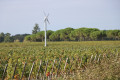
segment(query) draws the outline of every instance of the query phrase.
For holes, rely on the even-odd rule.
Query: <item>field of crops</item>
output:
[[[44,43],[42,42],[34,42],[14,43],[0,43],[0,79],[5,78],[3,79],[21,79],[19,78],[25,79],[29,79],[27,78],[33,79],[31,78],[38,79],[47,79],[60,80],[64,80],[65,78],[69,80],[77,79],[82,80],[88,79],[95,80],[101,80],[99,79],[94,79],[90,77],[93,76],[94,78],[94,74],[98,74],[97,76],[101,74],[101,75],[106,72],[106,76],[102,76],[104,80],[114,80],[119,80],[120,78],[120,41],[84,41],[82,42],[48,42],[48,46],[46,47],[44,47]],[[103,68],[105,68],[102,70],[100,71],[103,73],[97,72],[95,72],[91,74],[92,71],[89,70],[96,70],[94,71],[98,70],[98,67]],[[107,72],[107,68],[105,72],[104,70],[107,65],[109,68]],[[111,72],[111,74],[107,74],[109,73],[109,70],[115,71],[116,72]],[[90,78],[87,78],[83,77],[87,75],[90,74],[89,77]],[[4,68],[7,67],[6,69]],[[109,66],[110,64],[110,68]]]

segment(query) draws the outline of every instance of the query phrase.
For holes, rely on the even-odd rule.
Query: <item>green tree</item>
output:
[[[33,34],[29,37],[31,37],[31,41],[34,42],[36,42],[36,34]]]
[[[38,24],[35,24],[33,31],[32,29],[32,34],[36,34],[36,33],[40,32],[40,29]]]
[[[37,33],[36,36],[36,40],[37,42],[42,41],[44,41],[45,36],[43,35],[45,35],[44,31],[41,31]]]
[[[84,40],[90,40],[90,33],[95,31],[99,31],[99,29],[95,28],[82,28],[83,33],[84,37]]]
[[[102,35],[101,31],[95,31],[90,34],[90,38],[93,40],[101,40],[102,36]]]
[[[6,33],[5,35],[4,42],[13,42],[14,41],[13,36],[12,38],[10,33]]]
[[[106,40],[107,35],[106,34],[106,30],[101,30],[101,36],[102,34],[101,38],[102,40]]]
[[[106,32],[107,38],[109,38],[111,40],[116,40],[118,38],[118,34],[120,31],[120,30],[107,30]]]
[[[120,31],[118,34],[119,39],[120,41]]]
[[[23,41],[25,37],[26,36],[30,34],[17,34],[13,36],[12,36],[15,42],[17,39],[18,41],[23,42]]]
[[[113,37],[116,41],[119,37],[118,34],[120,31],[120,30],[113,30],[112,33],[114,37]]]
[[[25,41],[31,41],[31,35],[29,35],[25,37],[24,40]]]
[[[86,28],[82,27],[84,28],[75,29],[75,30],[71,32],[70,37],[71,40],[82,41],[86,40],[90,40],[90,33],[94,31],[99,31],[99,29],[95,28]]]
[[[0,42],[3,42],[4,40],[5,34],[2,32],[0,35]]]
[[[70,38],[70,40],[75,41],[77,41],[77,37],[75,35],[75,31],[76,29],[72,31],[69,36]]]
[[[53,41],[60,41],[60,36],[61,30],[60,30],[53,32],[49,37],[50,40]]]
[[[50,40],[50,35],[54,33],[54,31],[50,30],[48,30],[47,33],[47,40]]]
[[[66,29],[62,29],[60,32],[60,40],[65,41],[70,41],[70,33],[75,29],[71,28],[64,28]]]
[[[54,31],[48,30],[47,33],[47,40],[54,41],[71,41],[69,40],[76,41],[81,41],[96,40],[105,40],[107,39],[114,40],[112,39],[116,40],[120,39],[120,30],[100,30],[96,28],[87,28],[83,27],[83,28],[76,29],[70,28],[61,29],[53,32]],[[26,36],[25,40],[32,41],[39,41],[37,42],[42,41],[44,41],[44,31],[40,31],[42,32],[39,32],[34,35]]]
[[[29,35],[25,37],[24,41],[36,42],[36,34],[31,34],[33,35]]]

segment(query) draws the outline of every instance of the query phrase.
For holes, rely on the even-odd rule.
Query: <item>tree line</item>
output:
[[[30,34],[17,34],[13,36],[12,37],[10,33],[2,33],[4,32],[0,33],[0,42],[23,42],[24,41],[24,37],[28,35]]]
[[[68,27],[69,28],[61,29],[56,31],[48,30],[47,33],[47,41],[90,41],[105,40],[120,40],[120,30],[100,30],[96,28],[88,28],[82,27],[84,28],[75,29]],[[24,40],[24,41],[39,42],[44,41],[44,31],[40,31],[40,32],[35,33],[31,35],[26,36]]]
[[[68,27],[69,28],[61,29],[56,31],[48,30],[47,33],[47,41],[90,41],[105,40],[120,40],[120,30],[100,30],[96,28],[84,28],[86,27],[75,29]],[[25,41],[36,42],[40,42],[44,41],[45,36],[44,31],[40,31],[40,29],[38,25],[39,24],[35,24],[34,28],[33,28],[31,36],[30,34],[17,34],[13,36],[12,37],[10,33],[0,33],[0,42],[21,42]]]
[[[1,32],[0,35],[0,42],[23,42],[25,37],[26,36],[31,34],[17,34],[13,36],[9,33],[5,33]],[[32,31],[32,34],[37,34],[35,33],[40,32],[40,28],[39,28],[38,24],[35,24],[35,25]]]

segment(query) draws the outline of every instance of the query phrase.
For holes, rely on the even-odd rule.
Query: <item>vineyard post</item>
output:
[[[57,72],[56,77],[58,74],[58,72],[60,68],[61,60],[62,59],[60,59]]]
[[[90,62],[91,64],[92,61],[93,55],[91,55]]]
[[[81,68],[82,63],[83,55],[81,58],[80,66]]]
[[[45,80],[45,77],[43,76],[42,80]]]
[[[31,68],[31,70],[29,74],[28,80],[30,80],[30,77],[35,63],[34,61],[33,64]]]
[[[97,58],[97,54],[96,54],[94,59],[94,63],[95,62]]]
[[[46,73],[48,64],[48,60],[47,60],[45,69],[44,76],[45,77],[46,77]]]
[[[73,71],[72,73],[73,77],[75,75],[74,72],[76,71]],[[72,58],[72,64],[74,62],[74,58]]]
[[[2,80],[4,80],[5,75],[8,65],[9,64],[6,64],[3,75]]]
[[[116,58],[116,62],[119,58],[119,54],[117,52]]]
[[[66,60],[64,68],[64,72],[65,74],[65,69],[67,64],[68,58],[66,58]],[[65,75],[64,73],[64,77],[65,79]]]
[[[100,58],[101,54],[100,54],[97,61],[98,63],[100,60]]]
[[[37,74],[36,79],[38,79],[39,74],[42,62],[42,60],[40,60],[40,63],[39,68]]]
[[[51,73],[51,77],[53,77],[53,73],[54,65],[56,60],[54,60]]]
[[[22,80],[22,79],[25,69],[27,63],[25,62],[23,70],[22,75],[20,79],[21,80]]]
[[[73,60],[74,59],[70,60],[70,64],[69,73],[71,72],[72,65],[73,61]]]
[[[47,80],[51,80],[50,79],[49,75]]]
[[[16,71],[17,63],[15,65],[14,72],[12,78],[13,79],[14,79],[15,71]]]
[[[65,69],[67,64],[68,58],[66,58],[66,60],[64,68],[64,73],[65,71]]]

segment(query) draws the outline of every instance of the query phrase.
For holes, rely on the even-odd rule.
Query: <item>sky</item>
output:
[[[120,29],[120,0],[0,0],[0,33],[2,32],[7,33],[11,33],[12,35],[19,34],[26,34],[24,33],[31,34],[33,29],[36,23],[39,24],[40,29],[43,30],[44,30],[44,14],[43,12],[47,13],[45,14],[49,13],[49,17],[48,17],[50,24],[48,24],[47,29],[50,30],[57,31],[55,30],[63,29],[69,27],[71,27],[75,29],[83,27],[92,28],[97,28],[101,30],[108,30],[112,29],[112,30],[116,29]]]

